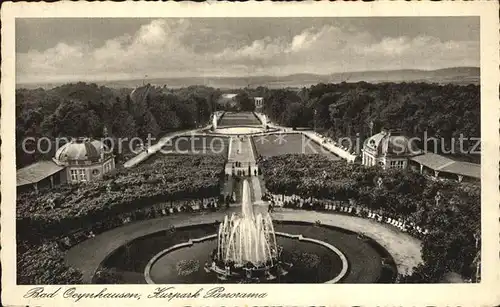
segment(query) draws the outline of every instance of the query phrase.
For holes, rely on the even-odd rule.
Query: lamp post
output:
[[[316,132],[316,121],[317,111],[315,108],[314,112],[313,121],[313,132]]]
[[[440,192],[438,191],[435,197],[436,205],[437,207],[439,204],[439,202],[442,197]]]

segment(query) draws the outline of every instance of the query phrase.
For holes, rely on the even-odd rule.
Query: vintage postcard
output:
[[[499,218],[499,6],[497,2],[380,2],[372,3],[256,3],[86,3],[7,3],[2,6],[1,151],[1,252],[3,305],[56,306],[430,306],[492,306],[500,303]]]

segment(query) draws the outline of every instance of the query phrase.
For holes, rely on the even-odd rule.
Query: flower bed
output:
[[[177,274],[180,276],[186,276],[198,271],[200,267],[200,265],[199,261],[195,260],[181,260],[176,264]]]

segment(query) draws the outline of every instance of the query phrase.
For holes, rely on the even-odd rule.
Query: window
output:
[[[399,160],[397,161],[391,161],[390,163],[390,167],[393,168],[402,168],[400,169],[404,168],[404,160]]]
[[[107,162],[103,165],[104,167],[104,173],[106,173],[110,171],[111,171],[111,162]]]
[[[85,169],[79,169],[78,172],[79,176],[79,180],[82,181],[86,181],[87,177],[86,179],[86,173]]]
[[[70,172],[71,177],[71,181],[78,181],[78,173],[76,169],[71,169]]]

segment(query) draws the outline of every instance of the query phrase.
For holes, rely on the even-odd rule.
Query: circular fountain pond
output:
[[[195,225],[167,230],[132,241],[125,245],[120,252],[116,252],[104,262],[104,267],[109,267],[109,263],[120,265],[132,276],[140,281],[141,268],[143,273],[143,281],[151,284],[200,283],[261,283],[265,282],[282,283],[336,283],[343,280],[349,282],[348,277],[362,283],[367,272],[372,279],[367,282],[383,281],[388,278],[393,278],[396,272],[393,259],[384,249],[374,242],[356,234],[345,237],[339,229],[323,226],[319,223],[312,224],[280,221],[278,225],[267,211],[255,210],[251,198],[249,182],[244,179],[242,191],[241,214],[226,215],[222,222],[217,221],[209,225]]]
[[[392,258],[385,249],[372,240],[347,230],[330,226],[307,223],[282,221],[274,221],[274,228],[276,232],[278,245],[283,246],[283,259],[294,263],[288,274],[272,281],[274,283],[323,283],[331,281],[342,283],[390,283],[394,281],[397,271]],[[113,271],[115,283],[133,284],[146,283],[145,271],[149,272],[150,283],[223,283],[215,275],[205,270],[205,264],[211,261],[211,254],[217,246],[217,232],[221,221],[213,223],[189,226],[157,232],[131,241],[112,252],[101,264],[99,270],[107,269]],[[340,251],[340,255],[323,245],[299,239],[299,235],[324,242],[333,246]],[[172,247],[187,242],[192,241],[193,245],[176,248]],[[211,235],[212,238],[195,243],[193,239],[206,237]],[[293,239],[279,234],[284,233],[297,236]],[[341,254],[347,259],[347,271],[343,262]]]
[[[346,274],[348,267],[347,260],[343,254],[328,244],[298,236],[277,233],[277,242],[283,249],[283,260],[294,265],[288,270],[286,275],[276,277],[272,282],[279,282],[288,283],[293,282],[308,283],[315,282],[322,283],[329,282],[334,283],[338,281]],[[203,269],[203,264],[211,262],[209,251],[215,250],[217,244],[216,237],[212,235],[201,239],[176,245],[157,254],[148,264],[145,269],[145,278],[148,283],[159,283],[163,284],[174,283],[201,283],[220,282],[221,280],[214,279],[214,275]]]

